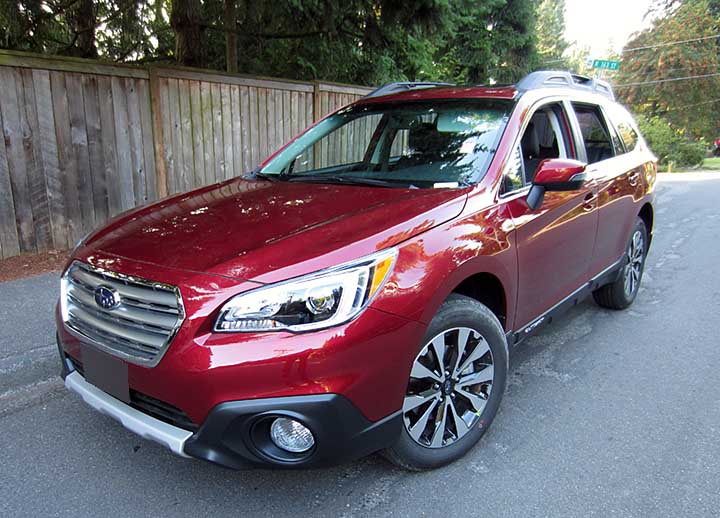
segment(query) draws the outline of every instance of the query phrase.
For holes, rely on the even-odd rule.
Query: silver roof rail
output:
[[[613,100],[615,99],[613,90],[609,82],[602,80],[572,73],[567,71],[537,71],[529,74],[516,84],[517,90],[522,92],[534,89],[557,86],[573,88],[585,91],[594,92],[605,96]]]
[[[395,82],[383,85],[365,96],[367,98],[383,96],[405,91],[420,89],[432,88],[440,86],[454,86],[450,83],[440,82]]]

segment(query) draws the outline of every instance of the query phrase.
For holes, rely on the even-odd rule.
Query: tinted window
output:
[[[615,156],[614,148],[611,137],[603,118],[599,108],[595,106],[572,103],[577,116],[585,146],[588,163],[595,163]]]
[[[625,148],[628,152],[634,150],[637,145],[639,136],[632,117],[630,113],[619,105],[612,104],[608,108],[610,118],[616,127],[625,146]]]

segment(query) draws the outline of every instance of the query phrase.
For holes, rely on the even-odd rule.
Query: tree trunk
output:
[[[69,26],[74,34],[74,40],[67,53],[76,56],[86,58],[97,58],[98,55],[95,38],[96,24],[96,14],[94,0],[80,0],[73,9],[68,11],[67,18]]]
[[[179,64],[198,67],[202,65],[201,17],[200,0],[174,0],[172,3],[172,12],[170,18],[171,25],[175,33],[176,48],[175,53],[176,60]]]
[[[225,18],[225,26],[226,30],[225,34],[226,44],[226,68],[228,72],[235,73],[238,71],[238,49],[237,22],[236,0],[225,0],[225,8],[224,12]]]

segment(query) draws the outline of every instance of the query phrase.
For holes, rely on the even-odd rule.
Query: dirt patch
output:
[[[25,254],[18,256],[0,260],[0,282],[2,282],[41,274],[55,271],[59,272],[64,265],[69,254],[68,250],[52,250],[46,252],[35,254]]]

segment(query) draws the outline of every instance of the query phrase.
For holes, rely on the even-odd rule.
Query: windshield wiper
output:
[[[407,188],[412,186],[404,182],[399,182],[381,179],[352,176],[336,175],[314,174],[306,175],[294,175],[286,180],[290,182],[305,182],[328,183],[335,183],[353,185],[363,185],[387,187],[402,187]]]
[[[274,182],[287,180],[287,175],[279,174],[267,174],[255,171],[251,171],[242,176],[243,179],[254,180],[264,180]]]

